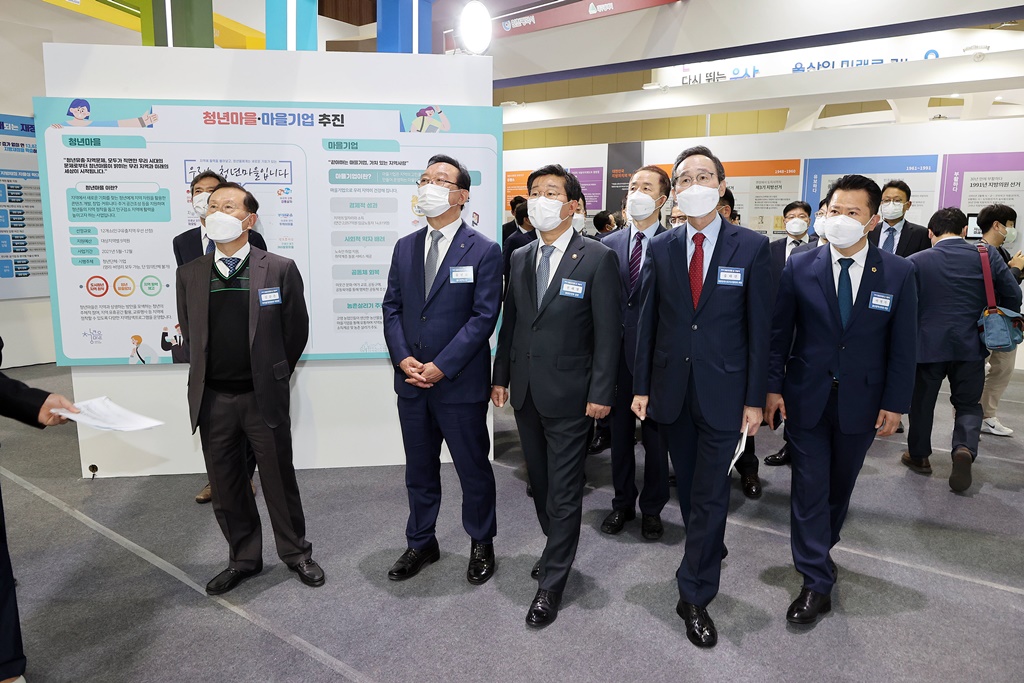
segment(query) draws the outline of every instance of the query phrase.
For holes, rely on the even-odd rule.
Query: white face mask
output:
[[[795,237],[803,235],[808,230],[808,222],[800,218],[795,218],[785,222],[785,227],[788,234]]]
[[[633,218],[641,221],[651,216],[656,211],[656,200],[648,194],[639,191],[635,191],[628,194],[626,208],[627,213]]]
[[[243,231],[243,223],[245,219],[239,219],[232,215],[221,212],[216,212],[208,215],[205,221],[206,231],[207,237],[212,241],[218,243],[225,243],[230,242],[240,237]],[[246,218],[252,214],[248,214]]]
[[[572,217],[572,229],[578,232],[583,231],[586,221],[586,217],[582,214],[574,213]]]
[[[880,214],[883,219],[890,220],[896,220],[900,218],[904,215],[904,204],[901,202],[883,202],[880,207]]]
[[[866,224],[862,224],[849,216],[842,215],[828,217],[820,221],[823,225],[823,231],[829,243],[841,249],[850,247],[864,236]]]
[[[1004,226],[1005,232],[1004,243],[1012,243],[1016,242],[1017,236],[1017,230],[1015,225],[1008,225]]]
[[[689,217],[703,218],[716,209],[720,196],[718,187],[710,187],[694,184],[685,190],[676,194],[677,206]]]
[[[532,197],[528,199],[528,214],[532,225],[540,232],[546,232],[556,228],[565,220],[560,215],[562,206],[569,202],[563,202],[545,197]]]
[[[449,201],[450,189],[432,184],[427,184],[418,188],[417,208],[425,215],[429,218],[434,218],[444,213],[452,206]]]
[[[201,219],[206,219],[208,202],[212,193],[206,192],[201,192],[192,196],[192,207],[195,214]]]

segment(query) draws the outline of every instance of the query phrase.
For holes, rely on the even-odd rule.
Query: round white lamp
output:
[[[466,4],[461,13],[459,23],[459,36],[465,50],[474,54],[483,54],[489,46],[492,34],[491,16],[486,7],[478,0],[472,0]]]

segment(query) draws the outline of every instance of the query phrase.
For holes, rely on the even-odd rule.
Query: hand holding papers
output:
[[[727,477],[744,451],[748,433],[749,425],[745,425],[741,438],[738,443],[736,450],[728,468],[726,474]]]
[[[55,408],[50,411],[55,414],[99,430],[110,431],[135,431],[147,429],[164,424],[163,422],[146,417],[130,411],[116,404],[107,397],[103,396],[75,403],[80,412],[76,413],[66,409]]]

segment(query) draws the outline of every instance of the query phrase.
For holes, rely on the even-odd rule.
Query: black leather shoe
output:
[[[388,579],[395,581],[406,580],[416,575],[426,565],[437,561],[440,556],[436,540],[432,545],[420,550],[409,548],[403,554],[394,564],[388,572]]]
[[[659,515],[651,515],[643,514],[642,519],[641,530],[643,538],[650,540],[658,540],[663,536],[664,528]]]
[[[762,488],[761,483],[757,472],[742,474],[741,479],[742,489],[745,496],[750,499],[759,499],[762,494]]]
[[[470,559],[467,574],[467,579],[471,584],[478,585],[485,583],[492,577],[496,568],[496,562],[493,548],[493,544],[486,544],[472,541]]]
[[[677,486],[677,482],[676,475],[673,474],[668,476],[668,483],[670,487],[675,487]]]
[[[221,572],[208,583],[206,587],[206,591],[208,595],[219,595],[230,591],[247,579],[258,574],[262,571],[262,566],[254,570],[247,571],[228,568]]]
[[[534,565],[531,570],[531,577],[535,580],[539,579],[541,561],[539,558]]]
[[[598,434],[588,446],[588,454],[594,454],[599,453],[610,447],[610,436],[603,434]]]
[[[796,624],[811,624],[815,622],[820,614],[828,613],[831,609],[831,599],[829,595],[818,593],[804,587],[797,598],[789,607],[786,617],[788,622]]]
[[[295,565],[288,568],[292,571],[295,571],[299,576],[300,580],[306,585],[313,587],[319,587],[324,585],[325,581],[325,574],[321,567],[313,559],[308,559],[302,561]]]
[[[973,461],[972,455],[968,448],[961,446],[955,449],[952,454],[952,468],[949,480],[949,485],[952,491],[957,492],[962,492],[968,489],[972,482],[971,468]]]
[[[726,559],[729,553],[728,549],[723,542],[721,557],[722,560]]]
[[[928,475],[932,474],[932,469],[928,458],[918,459],[911,457],[908,451],[904,451],[901,456],[901,463],[913,471],[920,474]]]
[[[533,496],[533,492],[532,487],[530,483],[527,483],[526,488],[526,492],[527,496],[532,498]]]
[[[623,529],[626,522],[634,520],[636,516],[635,510],[614,510],[606,517],[601,526],[601,532],[612,535],[620,533]]]
[[[786,444],[780,450],[773,454],[766,456],[763,460],[764,464],[770,466],[779,466],[786,465],[791,463],[791,459]]]
[[[677,613],[685,623],[687,636],[691,643],[698,647],[707,648],[714,647],[717,642],[717,630],[706,609],[687,602],[680,599],[676,608]]]
[[[904,433],[905,431],[904,425],[902,420],[900,420],[895,433]]]
[[[526,617],[526,625],[532,628],[539,629],[546,627],[556,620],[562,594],[558,592],[539,589],[533,601]]]

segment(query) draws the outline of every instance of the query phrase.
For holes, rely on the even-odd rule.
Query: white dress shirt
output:
[[[860,284],[864,270],[864,266],[868,249],[868,245],[866,241],[864,246],[856,253],[849,257],[845,257],[837,251],[836,247],[829,244],[830,253],[832,260],[833,277],[837,295],[838,295],[839,278],[842,268],[839,262],[839,258],[851,258],[855,261],[849,266],[849,273],[851,282],[853,303],[856,303]]]
[[[886,241],[890,227],[895,230],[893,250],[891,253],[895,254],[895,251],[898,247],[902,231],[906,222],[905,216],[894,225],[890,226],[884,219],[881,223],[881,231],[880,233],[878,247],[882,248]]]
[[[214,252],[215,256],[215,266],[218,270],[225,278],[230,277],[229,270],[226,264],[221,261],[221,259],[227,257],[220,249],[218,245]],[[231,256],[238,258],[243,261],[250,255],[250,246],[247,240],[240,249]],[[239,267],[242,265],[240,261]]]
[[[462,221],[461,217],[457,217],[455,221],[446,225],[439,229],[442,236],[438,241],[438,257],[437,264],[439,268],[451,244],[455,234],[461,225]],[[425,235],[424,262],[425,264],[432,242],[431,232],[435,229],[428,225],[428,229]]]
[[[805,233],[801,238],[795,238],[787,234],[786,238],[787,242],[785,256],[786,261],[788,261],[793,251],[798,247],[809,243],[809,234]],[[799,245],[793,243],[794,241],[799,242]]]
[[[687,222],[686,225],[687,245],[687,267],[688,267],[695,251],[695,246],[693,238],[700,231],[705,237],[702,247],[703,249],[703,267],[702,282],[705,281],[709,268],[712,255],[721,231],[722,221],[721,215],[716,211],[715,216],[712,222],[702,230],[698,231]]]
[[[550,265],[549,272],[549,279],[547,285],[550,285],[551,279],[554,275],[562,257],[567,247],[575,232],[571,227],[557,238],[552,245],[554,249],[549,258]],[[535,262],[535,270],[539,265],[543,255],[541,247],[546,246],[542,236],[543,232],[538,235],[538,241],[537,256]]]
[[[654,237],[660,225],[660,222],[655,222],[649,227],[641,231],[635,224],[631,222],[630,227],[630,236],[627,253],[627,272],[629,261],[632,255],[637,233],[642,231],[644,238],[641,242],[641,270],[646,260],[646,255],[650,239]]]

